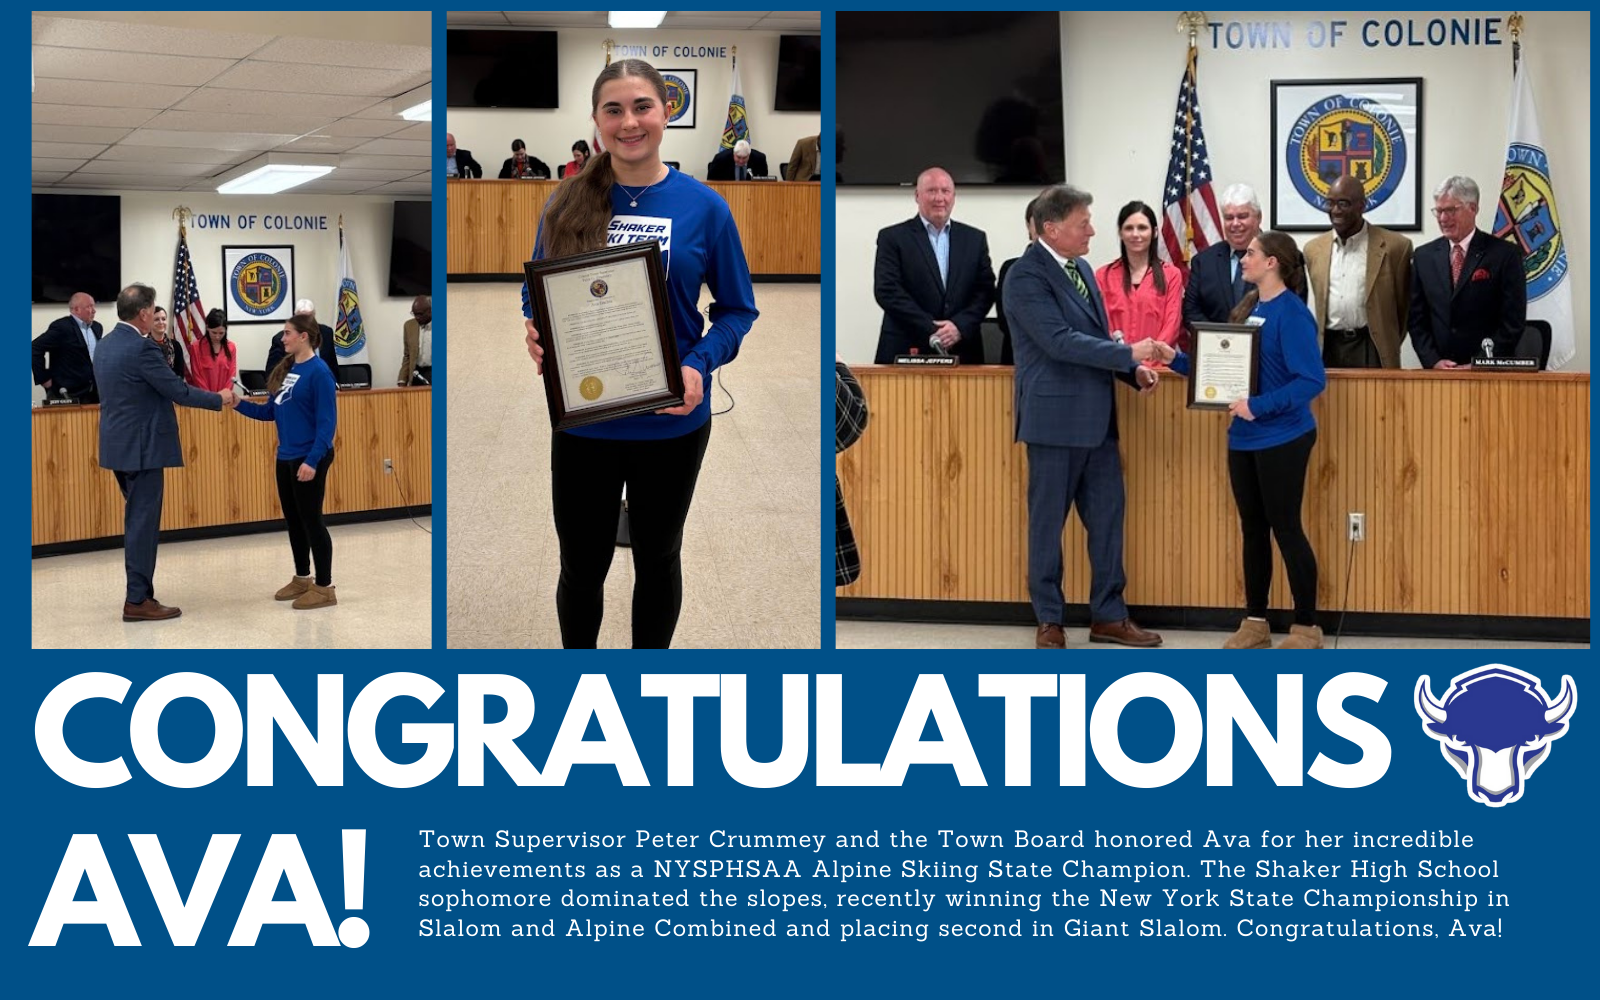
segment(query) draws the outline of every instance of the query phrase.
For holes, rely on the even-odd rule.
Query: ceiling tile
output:
[[[252,132],[293,135],[297,136],[314,132],[330,122],[327,117],[306,115],[258,113],[245,116],[227,113],[168,110],[151,120],[146,127],[184,131],[208,131],[226,132],[244,129]],[[277,110],[293,111],[291,94],[291,100]]]
[[[431,185],[405,181],[399,181],[373,188],[367,193],[379,195],[431,195]]]
[[[316,38],[278,38],[252,55],[251,61],[400,70],[412,72],[432,71],[432,53],[430,47],[367,42],[355,42]]]
[[[96,157],[100,162],[113,161],[144,162],[163,161],[202,164],[228,164],[239,162],[253,154],[249,151],[231,150],[193,146],[187,147],[130,145],[125,142],[111,147]]]
[[[43,141],[54,142],[102,143],[107,144],[114,143],[133,130],[130,126],[118,128],[99,126],[65,125],[52,125],[34,124],[32,128],[32,139],[35,143]]]
[[[58,158],[34,156],[31,161],[33,171],[38,172],[69,172],[75,170],[85,162],[85,158]]]
[[[318,129],[316,134],[367,139],[395,135],[411,127],[411,123],[394,115],[390,119],[362,118],[345,118]]]
[[[79,170],[78,174],[107,174],[155,177],[200,177],[213,175],[225,169],[217,165],[185,163],[164,160],[147,162],[91,160]]]
[[[130,83],[157,82],[165,84],[200,86],[235,64],[235,60],[206,57],[188,54],[176,55],[169,52],[121,51],[114,53],[80,49],[67,49],[36,45],[33,50],[35,75],[39,78]]]
[[[167,108],[191,94],[193,88],[149,83],[138,83],[110,85],[96,81],[52,79],[39,79],[33,97],[35,103],[79,105],[92,107]]]
[[[352,149],[365,141],[359,137],[333,137],[317,135],[302,137],[275,148],[288,151],[324,153],[342,153]]]
[[[121,127],[136,128],[160,112],[156,109],[101,107],[61,104],[43,104],[35,102],[32,106],[32,121],[37,124],[79,125],[103,127]]]
[[[416,122],[403,130],[392,134],[389,138],[404,140],[420,140],[432,143],[432,122]]]
[[[340,158],[341,167],[377,169],[408,169],[414,172],[422,172],[430,170],[434,164],[429,156],[394,156],[346,154]]]
[[[504,12],[496,11],[447,11],[447,24],[498,25],[504,25],[509,23]]]
[[[297,85],[296,89],[319,94],[365,95],[375,98],[392,96],[411,88],[406,85],[418,74],[410,71],[387,69],[353,69],[340,66],[317,65],[296,67],[292,72],[292,79]],[[279,64],[248,61],[237,65],[212,81],[211,86],[228,89],[279,91],[286,80],[286,69]]]
[[[330,176],[346,179],[360,180],[365,182],[384,183],[414,178],[418,174],[414,170],[402,167],[385,169],[366,167],[349,167],[342,165]]]
[[[134,52],[203,53],[207,56],[236,59],[244,57],[270,41],[272,36],[110,21],[53,17],[37,13],[33,19],[32,43],[39,45],[100,50],[120,54]]]
[[[209,148],[223,150],[268,150],[296,138],[291,134],[225,133],[150,129],[138,129],[121,141],[127,145]]]
[[[67,176],[67,172],[51,172],[43,173],[35,171],[32,175],[32,183],[36,186],[53,183]]]
[[[32,147],[33,156],[40,157],[71,158],[87,159],[93,157],[107,146],[103,143],[43,142],[33,142]]]
[[[260,112],[264,105],[277,111],[285,111],[298,115],[312,115],[337,118],[356,113],[370,105],[370,99],[363,96],[312,94],[287,92],[281,87],[276,91],[243,91],[207,87],[196,91],[177,105],[176,110],[254,115]]]
[[[393,155],[414,156],[426,158],[430,151],[430,143],[425,141],[383,138],[370,140],[355,148],[351,151],[358,154]]]
[[[383,182],[368,180],[339,179],[337,170],[334,174],[300,186],[292,190],[299,193],[345,194],[363,192]]]

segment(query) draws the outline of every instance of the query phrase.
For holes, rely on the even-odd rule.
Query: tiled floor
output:
[[[427,648],[431,646],[432,534],[430,517],[331,527],[334,549],[334,582],[339,603],[336,607],[302,611],[273,599],[273,593],[291,578],[293,570],[286,533],[274,532],[199,541],[160,544],[154,588],[160,602],[184,609],[181,617],[165,622],[122,623],[121,608],[125,595],[124,550],[118,549],[36,559],[32,563],[32,635],[34,648],[203,648],[245,653],[264,648]]]
[[[723,386],[737,399],[733,411],[713,418],[713,430],[684,534],[684,606],[673,644],[675,648],[816,648],[820,642],[820,288],[814,284],[756,284],[759,319],[735,361],[721,370]],[[519,284],[455,284],[448,289],[451,331],[448,412],[448,645],[452,648],[560,648],[553,598],[558,571],[558,549],[550,507],[549,422],[545,398],[524,348]],[[611,564],[600,647],[627,648],[633,571],[626,549]],[[728,394],[711,389],[713,410],[728,407]]]
[[[837,648],[998,649],[1032,649],[1035,629],[1031,626],[993,626],[841,621],[836,626],[836,644]],[[1346,636],[1339,640],[1339,649],[1586,649],[1588,645],[1480,640],[1457,640]],[[1218,631],[1177,631],[1159,630],[1164,640],[1163,649],[1218,649],[1230,633]],[[1072,650],[1120,650],[1126,647],[1089,642],[1087,628],[1069,628],[1067,632],[1068,648]],[[1333,637],[1329,634],[1326,645],[1332,649]],[[1284,635],[1274,634],[1274,642],[1281,641]]]

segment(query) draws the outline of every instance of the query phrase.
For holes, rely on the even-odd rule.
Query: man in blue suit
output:
[[[1113,376],[1148,392],[1156,385],[1157,373],[1140,362],[1173,357],[1168,347],[1150,339],[1128,346],[1111,330],[1092,269],[1082,259],[1094,234],[1090,216],[1091,196],[1065,184],[1047,189],[1036,202],[1033,219],[1038,238],[1008,272],[1003,301],[1014,342],[1016,440],[1027,444],[1029,591],[1037,622],[1037,648],[1064,648],[1062,533],[1070,507],[1075,503],[1087,532],[1091,568],[1090,641],[1145,647],[1161,645],[1161,637],[1134,624],[1122,597],[1124,493],[1113,394]]]
[[[99,453],[99,466],[113,471],[125,499],[125,538],[126,600],[122,615],[126,623],[179,617],[181,609],[162,605],[154,599],[153,580],[164,491],[164,468],[184,465],[173,403],[217,411],[236,402],[231,388],[217,394],[188,385],[169,368],[158,345],[145,337],[154,324],[155,292],[149,285],[133,284],[122,290],[117,299],[118,325],[102,339],[94,354],[95,379],[101,398]]]
[[[1254,286],[1242,279],[1241,259],[1250,242],[1261,233],[1262,212],[1257,194],[1247,184],[1233,184],[1223,192],[1222,217],[1223,241],[1212,245],[1196,254],[1189,263],[1190,275],[1184,291],[1183,317],[1189,327],[1198,322],[1226,323],[1233,309]]]

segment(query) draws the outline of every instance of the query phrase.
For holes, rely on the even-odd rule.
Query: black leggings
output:
[[[1229,475],[1241,522],[1247,615],[1265,618],[1273,569],[1271,541],[1274,537],[1284,561],[1294,604],[1294,623],[1307,626],[1316,624],[1317,566],[1315,555],[1301,523],[1301,510],[1309,458],[1316,439],[1316,429],[1281,445],[1257,451],[1229,450]]]
[[[332,546],[330,533],[323,521],[323,507],[327,476],[334,454],[331,447],[316,467],[316,473],[312,480],[303,483],[297,479],[297,472],[305,459],[279,460],[276,464],[276,476],[280,504],[284,512],[297,576],[310,576],[313,558],[316,566],[315,584],[325,587],[331,585]]]
[[[595,648],[604,610],[603,586],[614,554],[621,498],[626,484],[635,579],[632,607],[632,643],[634,648],[668,648],[673,637],[682,602],[681,546],[684,526],[711,431],[709,419],[700,429],[677,438],[662,440],[614,440],[582,437],[562,432],[553,434],[551,458],[554,518],[560,546],[560,577],[556,594],[556,604],[564,648]]]

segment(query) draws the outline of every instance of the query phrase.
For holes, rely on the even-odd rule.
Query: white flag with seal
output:
[[[1494,225],[1494,235],[1518,244],[1523,251],[1528,303],[1527,319],[1549,322],[1551,329],[1551,347],[1548,368],[1558,369],[1573,358],[1575,351],[1572,291],[1567,254],[1526,60],[1522,58],[1515,69],[1506,165]]]
[[[339,364],[369,364],[366,338],[359,305],[359,293],[350,260],[349,244],[346,240],[341,220],[339,229],[340,247],[340,281],[337,298],[337,316],[335,329],[335,346]]]

